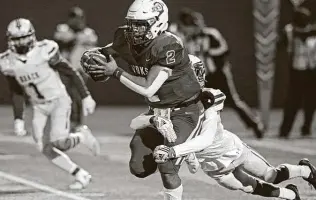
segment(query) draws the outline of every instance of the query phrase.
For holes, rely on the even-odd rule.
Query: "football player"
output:
[[[68,19],[66,23],[62,23],[57,25],[56,30],[54,34],[54,39],[59,45],[62,56],[68,60],[74,68],[75,68],[79,71],[83,78],[86,84],[88,80],[88,76],[84,73],[82,68],[80,64],[80,59],[82,54],[87,50],[92,48],[96,46],[98,39],[98,37],[93,29],[87,26],[86,21],[86,16],[84,10],[77,6],[71,8],[68,15]],[[82,125],[83,125],[82,105],[80,95],[74,82],[71,81],[68,77],[61,74],[61,78],[73,102],[72,104],[71,121],[71,130],[74,130]]]
[[[207,175],[213,178],[221,185],[231,190],[240,190],[250,194],[268,197],[277,197],[290,200],[300,200],[299,192],[295,185],[289,184],[285,188],[272,185],[297,177],[301,177],[316,189],[316,168],[306,159],[302,159],[298,165],[282,164],[277,167],[270,165],[260,154],[240,140],[236,135],[224,129],[221,122],[220,113],[224,106],[225,95],[219,90],[204,88],[201,96],[205,109],[205,117],[200,134],[194,138],[183,143],[172,147],[168,147],[164,145],[157,146],[154,151],[154,157],[157,163],[163,163],[170,159],[184,156],[195,152],[202,169]],[[138,117],[133,120],[133,128],[150,126],[152,120],[145,119],[144,117]],[[166,122],[164,129],[170,131],[172,128],[172,124]],[[203,63],[199,59],[195,57],[195,63]],[[196,74],[200,81],[204,78],[200,74]],[[201,68],[195,65],[197,70]]]
[[[103,48],[93,49],[83,54],[82,61],[82,65],[94,80],[106,80],[109,76],[115,78],[128,88],[145,97],[147,103],[150,108],[149,112],[157,116],[163,117],[171,120],[174,132],[169,135],[164,135],[159,132],[155,126],[137,129],[130,143],[131,153],[131,158],[129,164],[131,173],[140,178],[144,178],[156,172],[158,166],[164,188],[164,198],[169,199],[178,200],[182,198],[183,187],[178,172],[179,168],[185,157],[171,160],[157,165],[152,157],[152,153],[155,147],[161,144],[171,146],[182,143],[187,140],[194,138],[200,130],[204,115],[203,113],[204,109],[199,99],[200,91],[200,86],[196,79],[190,63],[189,56],[180,39],[174,35],[166,31],[168,27],[168,9],[165,3],[161,0],[135,0],[129,8],[126,18],[126,25],[118,28],[114,36],[113,43]],[[131,74],[120,68],[114,59],[115,56],[118,56],[129,64]]]
[[[96,105],[78,72],[69,66],[68,62],[61,57],[57,43],[50,40],[36,41],[35,30],[32,24],[28,19],[19,18],[10,22],[7,28],[8,50],[0,55],[0,71],[7,77],[12,93],[12,100],[21,99],[24,92],[29,96],[33,112],[32,126],[33,130],[32,135],[39,151],[43,153],[52,163],[75,177],[75,182],[69,186],[72,189],[81,189],[87,186],[91,179],[91,175],[72,161],[64,152],[83,142],[96,156],[100,152],[99,145],[89,129],[83,126],[78,132],[69,134],[70,123],[69,120],[71,105],[71,100],[60,78],[59,73],[63,73],[70,77],[77,85],[81,95],[85,115],[93,113]],[[49,133],[44,133],[44,128],[49,118],[50,128]]]

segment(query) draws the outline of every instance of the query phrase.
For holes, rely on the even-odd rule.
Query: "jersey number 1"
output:
[[[34,83],[29,83],[29,85],[28,83],[29,87],[33,88],[33,89],[37,95],[37,98],[40,99],[44,99],[44,97],[39,91],[37,87]]]

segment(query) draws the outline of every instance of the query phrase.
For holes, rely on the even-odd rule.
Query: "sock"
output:
[[[164,188],[163,190],[164,194],[164,200],[181,200],[182,198],[183,188],[182,183],[178,188],[172,189],[168,189]]]
[[[55,148],[53,148],[53,151],[57,153],[59,156],[51,160],[54,165],[55,163],[55,165],[69,173],[73,174],[76,170],[78,171],[80,170],[77,170],[78,166],[72,161],[70,159],[66,154],[59,150]]]
[[[280,192],[279,197],[285,199],[289,199],[294,200],[296,197],[296,193],[295,195],[294,191],[291,190],[286,188],[280,188]]]
[[[297,165],[283,164],[283,166],[287,168],[289,172],[289,176],[290,180],[292,178],[300,177],[307,178],[310,176],[311,171],[309,167],[307,166],[301,165]]]

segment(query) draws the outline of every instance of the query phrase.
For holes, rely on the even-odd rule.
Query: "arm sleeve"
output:
[[[206,116],[206,120],[204,121],[202,125],[202,129],[200,135],[196,136],[196,137],[181,144],[177,145],[173,147],[174,150],[177,158],[194,152],[198,152],[205,149],[213,143],[217,131],[217,127],[219,120],[219,116],[218,112],[217,112],[211,108],[209,108],[209,109],[205,111]]]
[[[11,91],[11,96],[13,109],[14,119],[19,119],[23,120],[23,115],[25,107],[25,103],[24,92],[22,88],[17,82],[14,77],[6,76],[6,78],[8,82],[10,91]]]

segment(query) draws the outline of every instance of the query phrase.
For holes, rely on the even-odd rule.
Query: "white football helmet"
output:
[[[168,26],[168,9],[165,3],[161,0],[135,0],[129,8],[126,18],[127,24],[127,29],[125,33],[128,40],[132,45],[136,45],[143,44],[157,37],[158,35],[167,30]]]
[[[203,87],[204,89],[205,83],[205,78],[206,72],[205,67],[202,61],[197,57],[193,55],[190,55],[189,53],[189,58],[191,62],[191,66],[195,73],[195,75],[202,89]]]
[[[35,30],[30,20],[22,18],[18,18],[10,22],[7,28],[7,33],[6,33],[8,41],[8,47],[13,51],[19,54],[25,54],[33,48],[36,41],[35,32]]]

